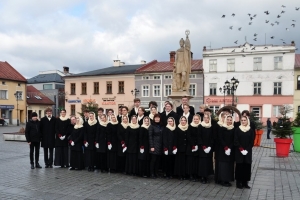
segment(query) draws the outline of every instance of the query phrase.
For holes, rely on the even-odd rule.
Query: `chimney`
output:
[[[293,41],[291,41],[291,46],[295,46],[295,42]]]
[[[170,63],[174,63],[175,61],[175,56],[176,52],[174,51],[170,51],[169,55],[170,53]]]
[[[141,64],[146,64],[146,61],[145,60],[141,60]]]
[[[65,66],[63,66],[63,72],[64,74],[68,74],[69,72],[69,67]]]
[[[204,46],[203,49],[203,51],[206,51],[206,46]]]
[[[119,67],[120,65],[120,60],[113,60],[113,66],[115,67]]]
[[[125,65],[125,62],[120,62],[120,66],[121,66]]]
[[[191,59],[193,59],[193,52],[191,52]]]

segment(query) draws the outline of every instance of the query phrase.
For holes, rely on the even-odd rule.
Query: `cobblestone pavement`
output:
[[[204,185],[198,182],[182,181],[175,179],[170,180],[162,179],[148,179],[118,174],[104,174],[96,172],[93,173],[85,171],[71,171],[59,168],[47,169],[43,168],[31,170],[29,163],[29,148],[26,142],[16,142],[0,140],[0,199],[70,199],[74,200],[79,199],[269,199],[289,199],[300,200],[300,153],[291,152],[289,158],[278,158],[275,156],[274,141],[266,139],[266,133],[263,134],[262,147],[255,147],[253,152],[252,179],[249,185],[253,188],[241,190],[237,189],[233,186],[229,188],[214,184],[211,176],[209,184]],[[0,127],[0,136],[4,132],[13,132],[20,129],[17,127]],[[44,167],[43,162],[43,150],[41,150],[40,163]]]

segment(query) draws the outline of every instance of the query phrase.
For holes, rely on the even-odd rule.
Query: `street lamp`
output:
[[[20,91],[15,91],[17,92],[13,95],[16,97],[17,101],[17,126],[19,126],[19,115],[18,102],[20,98],[21,100],[22,92]]]
[[[236,91],[239,84],[239,81],[233,77],[230,82],[227,79],[224,86],[223,87],[223,88],[220,87],[219,89],[222,94],[222,90],[223,90],[224,96],[224,106],[225,104],[225,93],[229,93],[227,94],[231,93],[232,95],[232,106],[234,106],[234,97],[235,91]]]
[[[136,89],[131,90],[132,95],[134,95],[136,99],[136,96],[138,94],[139,94],[140,91],[139,90],[135,88]]]

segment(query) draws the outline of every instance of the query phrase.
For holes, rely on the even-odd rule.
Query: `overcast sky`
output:
[[[72,73],[77,73],[112,66],[113,60],[118,58],[127,64],[139,64],[141,59],[148,62],[152,60],[165,61],[169,59],[169,51],[178,50],[180,38],[185,37],[185,30],[190,29],[190,38],[194,58],[201,59],[203,46],[215,48],[234,46],[234,41],[238,40],[238,45],[245,43],[245,36],[250,44],[265,44],[265,33],[267,44],[282,44],[282,38],[288,45],[293,39],[296,43],[296,47],[300,42],[300,8],[297,12],[295,7],[300,7],[300,0],[294,0],[200,0],[153,0],[149,1],[135,0],[91,0],[87,1],[79,0],[53,0],[49,1],[33,0],[0,0],[0,60],[8,62],[27,78],[37,75],[39,71],[57,69],[62,70],[62,66],[69,66]],[[252,25],[249,25],[250,19],[248,13],[257,15],[252,21]],[[254,33],[258,33],[257,41],[254,41]],[[266,15],[264,11],[269,11],[270,15]],[[239,27],[243,27],[241,31],[237,31]],[[235,17],[231,17],[232,13],[235,13]],[[275,24],[275,21],[279,21],[279,25]],[[233,30],[228,28],[233,25]],[[286,13],[281,14],[282,9]],[[226,15],[225,19],[220,17]],[[264,22],[269,19],[269,23]],[[281,17],[277,18],[278,13]],[[292,24],[296,25],[293,29]]]

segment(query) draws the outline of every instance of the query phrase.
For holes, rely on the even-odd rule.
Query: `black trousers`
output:
[[[270,136],[271,128],[270,130],[268,127],[267,132],[267,137],[269,140]]]
[[[35,163],[37,164],[39,161],[39,156],[40,142],[31,142],[30,146],[29,144],[30,148],[30,164],[34,164],[34,161],[33,154],[35,150]]]
[[[44,148],[44,159],[45,165],[53,165],[53,154],[54,148]],[[49,153],[50,156],[48,158],[48,151]]]
[[[235,179],[238,181],[244,182],[246,181],[250,181],[251,175],[251,164],[245,163],[236,163],[235,175]]]
[[[150,167],[150,171],[151,175],[157,175],[158,170],[160,162],[160,155],[151,154]]]

